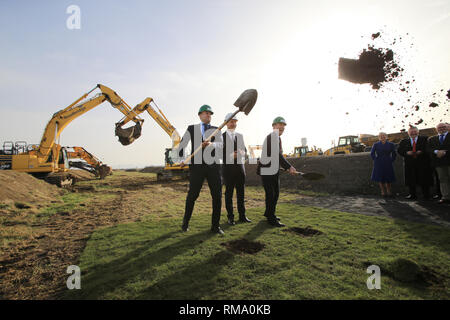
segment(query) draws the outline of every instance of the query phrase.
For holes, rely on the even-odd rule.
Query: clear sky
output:
[[[285,152],[290,152],[305,136],[310,146],[315,145],[325,150],[341,135],[367,133],[376,134],[380,131],[395,132],[408,125],[400,122],[402,115],[396,107],[410,108],[420,100],[421,111],[409,117],[408,121],[426,120],[418,128],[434,126],[439,119],[450,120],[444,113],[450,104],[444,95],[450,87],[450,0],[308,1],[264,0],[154,1],[0,1],[0,106],[2,113],[0,140],[24,140],[30,143],[39,143],[45,126],[53,113],[67,106],[98,83],[111,87],[132,107],[148,96],[154,98],[181,135],[189,124],[198,123],[197,110],[203,104],[210,104],[214,111],[213,124],[219,125],[227,113],[234,111],[233,103],[242,91],[248,88],[256,88],[259,93],[258,102],[249,116],[239,115],[238,130],[243,133],[247,144],[260,144],[271,129],[271,120],[281,114],[288,122],[283,141]],[[170,137],[146,114],[142,137],[129,146],[123,147],[114,135],[114,125],[123,115],[106,102],[73,122],[63,131],[61,145],[84,147],[113,167],[140,167],[163,164],[165,148],[171,145]],[[377,93],[368,85],[356,85],[337,79],[337,64],[339,57],[355,58],[369,42],[385,48],[394,38],[398,40],[392,47],[400,64],[405,68],[404,81],[415,78],[410,99],[393,82]],[[81,30],[70,30],[66,27],[67,7],[74,4],[81,8]],[[382,30],[382,36],[372,42],[371,34]],[[439,108],[429,109],[428,103],[439,100]]]

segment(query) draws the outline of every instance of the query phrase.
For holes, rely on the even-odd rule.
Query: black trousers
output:
[[[223,172],[223,176],[225,184],[225,202],[227,213],[228,219],[234,219],[233,206],[233,199],[234,189],[236,189],[237,203],[237,207],[239,215],[239,219],[245,217],[245,207],[244,203],[245,193],[245,174],[243,170],[241,165],[231,164],[227,165],[224,165]]]
[[[275,220],[276,214],[275,216],[277,202],[279,197],[279,184],[280,186],[279,177],[279,172],[275,175],[262,175],[262,181],[265,192],[265,203],[266,207],[265,211],[264,216],[266,216],[268,220],[273,221]]]
[[[430,191],[430,187],[427,185],[421,185],[422,194],[424,198],[429,198],[430,194],[429,189]],[[416,186],[418,186],[414,184],[410,184],[409,186],[408,184],[409,189],[409,193],[414,196],[416,196]]]
[[[200,165],[190,165],[189,189],[186,200],[185,211],[183,222],[183,226],[188,226],[194,207],[196,199],[197,200],[205,179],[207,180],[212,198],[212,205],[213,209],[212,214],[212,228],[216,228],[219,227],[220,222],[222,190],[220,168],[218,164],[206,165],[205,163]]]

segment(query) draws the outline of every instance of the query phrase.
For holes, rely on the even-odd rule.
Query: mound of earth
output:
[[[234,240],[221,244],[223,245],[229,250],[235,253],[241,253],[254,254],[262,250],[265,246],[265,245],[259,242],[250,241],[246,239],[237,239],[239,240]]]
[[[144,168],[138,171],[141,171],[139,172],[150,173],[156,173],[160,172],[163,167],[159,166],[149,166]]]
[[[21,203],[32,203],[36,205],[53,201],[64,191],[54,185],[48,183],[43,180],[36,178],[29,174],[10,170],[0,170],[0,202],[5,203],[16,203],[20,206]]]
[[[322,232],[318,230],[314,229],[309,226],[308,226],[305,228],[295,227],[283,230],[286,231],[291,232],[304,236],[311,236],[318,235],[322,234]]]
[[[75,176],[75,177],[77,181],[81,181],[90,180],[95,178],[95,175],[91,173],[84,170],[70,170],[71,175]]]

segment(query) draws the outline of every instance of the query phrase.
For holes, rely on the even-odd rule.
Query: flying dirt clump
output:
[[[433,108],[438,107],[438,104],[434,102],[431,102],[429,105],[429,107]]]
[[[394,60],[394,53],[392,49],[378,48],[369,45],[368,48],[362,51],[357,59],[339,58],[338,69],[338,78],[354,83],[362,84],[367,83],[371,84],[373,89],[379,89],[382,83],[391,81],[400,76],[403,70]]]

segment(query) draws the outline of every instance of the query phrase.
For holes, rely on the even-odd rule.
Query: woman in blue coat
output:
[[[384,197],[392,197],[391,188],[391,183],[395,181],[395,176],[393,167],[393,163],[396,158],[396,149],[395,144],[387,141],[387,136],[385,132],[380,132],[378,138],[379,136],[379,141],[373,145],[371,152],[371,156],[374,161],[374,165],[372,173],[371,180],[378,182],[381,190],[381,195]]]

